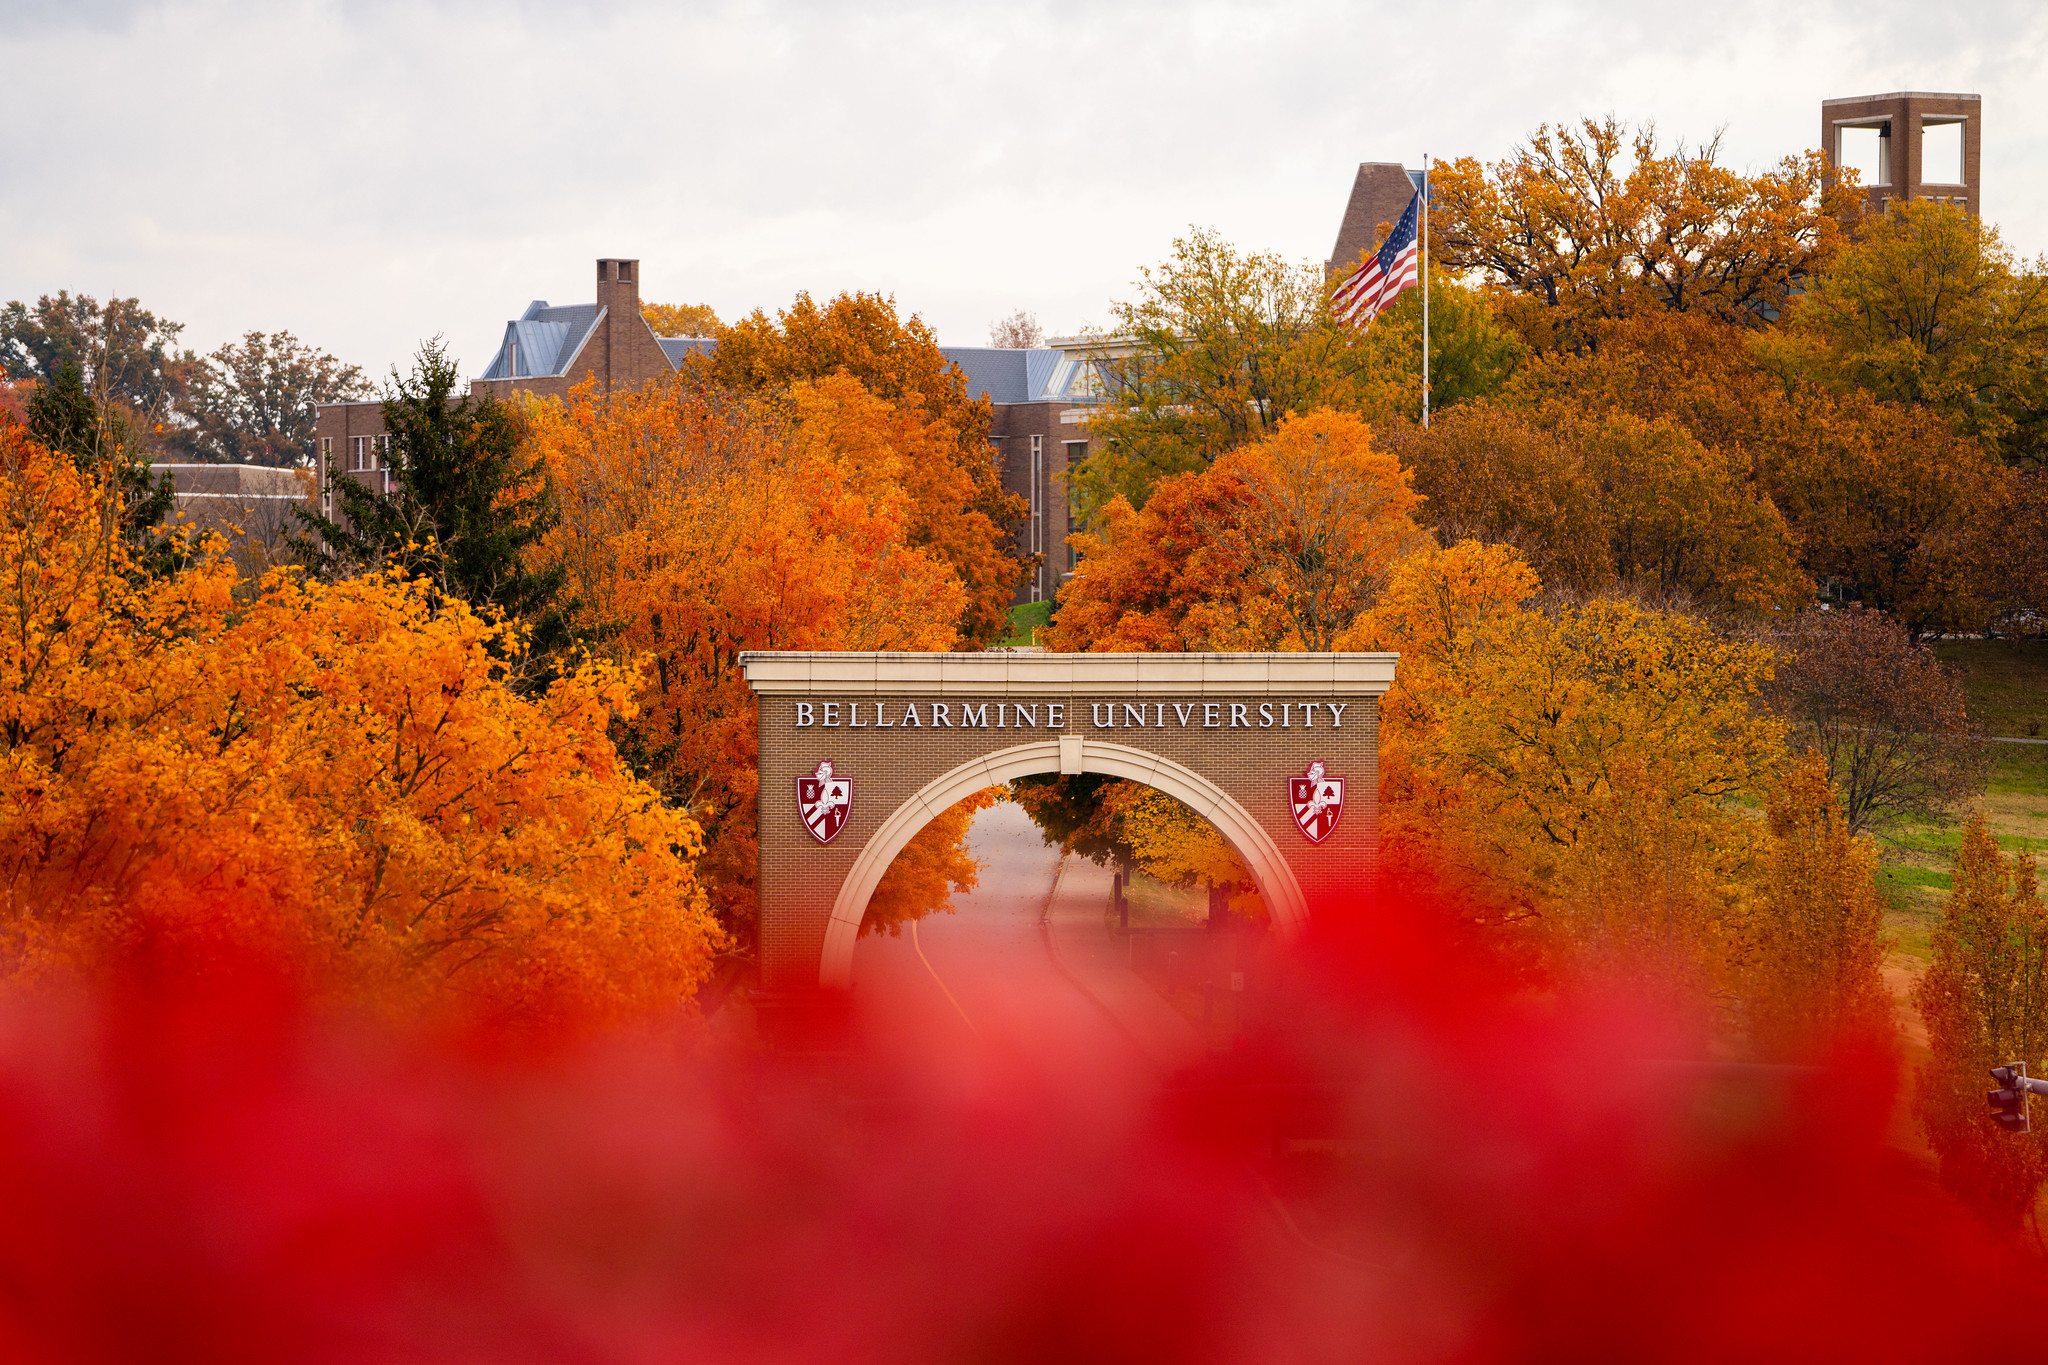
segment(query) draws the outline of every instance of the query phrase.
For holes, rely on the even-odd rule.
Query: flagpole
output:
[[[1421,424],[1425,430],[1430,427],[1430,363],[1429,225],[1429,157],[1426,152],[1423,157],[1422,210],[1422,274],[1423,296],[1422,384]]]

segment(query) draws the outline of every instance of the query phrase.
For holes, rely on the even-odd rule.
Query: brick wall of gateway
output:
[[[833,901],[864,846],[893,812],[932,780],[964,763],[1015,745],[1052,740],[1064,732],[1145,750],[1192,769],[1229,794],[1256,820],[1290,863],[1311,907],[1371,881],[1377,866],[1377,696],[1304,690],[1261,695],[1093,693],[1063,695],[835,693],[822,689],[809,696],[774,694],[760,696],[760,947],[764,983],[777,989],[814,986]],[[1318,759],[1347,785],[1338,829],[1321,845],[1310,845],[1293,822],[1286,783]],[[813,840],[798,814],[796,780],[813,774],[820,760],[832,760],[836,775],[853,779],[852,800],[845,826],[829,846]],[[998,704],[1012,723],[1017,702],[1036,707],[1036,725],[995,727]],[[1302,703],[1343,706],[1340,728],[1331,727],[1328,709],[1315,710],[1313,728],[1302,726]],[[958,725],[961,702],[987,709],[987,728]],[[950,705],[950,727],[930,724],[932,702]],[[905,727],[906,708],[914,703],[925,725]],[[1132,725],[1126,707],[1143,707],[1149,724]],[[836,704],[836,726],[824,727],[824,703]],[[1059,729],[1048,728],[1051,705],[1063,706]],[[812,725],[799,726],[799,704],[810,705]],[[859,704],[861,728],[851,728],[849,704]],[[1214,728],[1204,724],[1207,706],[1219,707]],[[1106,711],[1114,708],[1113,725],[1094,724]],[[873,726],[878,704],[889,728]],[[1232,727],[1232,705],[1246,708]]]

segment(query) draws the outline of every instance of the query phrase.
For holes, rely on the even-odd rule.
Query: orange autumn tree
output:
[[[12,972],[94,971],[147,937],[199,971],[223,943],[263,945],[299,963],[314,988],[401,1009],[533,1026],[649,1015],[680,1006],[705,977],[718,936],[692,872],[698,829],[625,769],[606,734],[614,718],[631,715],[634,677],[600,662],[568,670],[542,698],[521,697],[505,684],[502,644],[509,629],[417,585],[379,576],[324,586],[278,571],[238,604],[236,570],[216,550],[168,581],[135,576],[103,489],[8,425],[0,426],[0,611],[0,734],[0,944]]]
[[[1854,834],[1830,782],[1826,763],[1812,754],[1792,765],[1767,806],[1769,841],[1757,878],[1761,890],[1743,935],[1745,1013],[1752,1046],[1764,1056],[1808,1056],[1839,1037],[1887,1036],[1892,1028],[1892,1001],[1880,971],[1889,946],[1882,931],[1884,904],[1875,880],[1877,856],[1873,843]]]
[[[737,392],[690,377],[608,395],[583,385],[566,404],[529,399],[523,414],[529,439],[545,457],[561,492],[565,517],[541,551],[567,565],[571,590],[614,658],[649,660],[637,711],[621,743],[650,781],[705,826],[707,847],[700,867],[720,918],[747,947],[755,916],[758,774],[756,704],[737,663],[742,650],[943,650],[954,645],[969,596],[942,554],[910,541],[918,466],[947,460],[949,436],[914,410],[876,397],[848,374],[793,384],[779,401]],[[869,912],[890,923],[945,905],[949,887],[971,887],[976,868],[963,843],[972,804],[947,813],[921,832],[877,890]]]
[[[1838,251],[1861,206],[1852,178],[1826,175],[1824,157],[1812,151],[1753,175],[1722,166],[1718,142],[1664,150],[1649,126],[1632,133],[1612,117],[1543,127],[1508,157],[1488,167],[1467,156],[1439,165],[1433,173],[1433,250],[1440,265],[1479,274],[1501,301],[1503,316],[1537,351],[1581,346],[1599,320],[1653,311],[1696,312],[1743,326],[1758,327],[1782,310],[1806,278]]]
[[[1083,556],[1081,571],[1060,593],[1058,615],[1045,638],[1056,651],[1325,650],[1369,607],[1393,562],[1422,539],[1411,515],[1421,501],[1393,455],[1374,446],[1371,429],[1355,415],[1325,411],[1283,418],[1272,437],[1222,454],[1206,470],[1163,478],[1141,511],[1116,497],[1104,509],[1107,533],[1073,537]]]
[[[1266,439],[1225,452],[1205,469],[1161,479],[1140,511],[1118,496],[1106,506],[1107,534],[1074,537],[1084,557],[1080,574],[1061,593],[1059,613],[1044,637],[1055,650],[1080,651],[1329,650],[1370,606],[1393,563],[1422,538],[1410,515],[1420,502],[1392,454],[1374,447],[1371,429],[1355,415],[1326,411],[1284,416]],[[1251,878],[1238,857],[1207,822],[1171,798],[1133,783],[1115,783],[1089,794],[1095,811],[1075,826],[1085,837],[1102,825],[1136,865],[1171,883],[1232,888],[1239,908],[1255,914]],[[1020,798],[1029,810],[1079,797],[1079,785],[1050,778],[1026,785],[1047,788]]]
[[[2033,1209],[2048,1169],[2048,1130],[2013,1133],[1994,1124],[1984,1102],[1989,1067],[2021,1063],[2037,1076],[2048,1066],[2048,905],[2043,902],[2034,858],[2026,852],[2004,854],[1980,810],[1966,822],[1951,868],[1952,889],[1931,939],[1933,961],[1911,994],[1926,1027],[1930,1057],[1914,1096],[1914,1109],[1940,1162],[1942,1186],[1991,1225],[2013,1234]]]
[[[1837,392],[1800,370],[1793,351],[1773,332],[1757,338],[1704,317],[1660,314],[1602,323],[1588,350],[1544,356],[1520,372],[1507,398],[1525,424],[1549,432],[1612,424],[1623,413],[1648,426],[1680,428],[1707,453],[1694,463],[1712,478],[1699,486],[1741,517],[1705,519],[1746,534],[1723,534],[1719,557],[1750,566],[1753,582],[1786,581],[1773,541],[1797,547],[1798,567],[1832,594],[1895,613],[1914,631],[1979,626],[2000,593],[1996,575],[1980,567],[1977,532],[2012,499],[2020,478],[1933,408],[1885,401],[1852,387]],[[1437,458],[1453,490],[1472,481],[1455,449]],[[1424,492],[1441,492],[1434,469],[1418,478]],[[1645,483],[1628,485],[1639,500],[1652,489]],[[1772,526],[1781,517],[1788,540]]]
[[[798,383],[844,376],[855,379],[871,394],[918,418],[920,459],[902,467],[899,478],[909,495],[903,534],[907,544],[930,550],[950,567],[967,594],[956,624],[961,647],[981,648],[1008,636],[1011,595],[1033,567],[1007,540],[1027,514],[1025,501],[1005,491],[988,443],[990,404],[968,392],[965,374],[945,356],[929,326],[916,316],[900,320],[892,297],[847,292],[820,306],[805,292],[772,320],[761,309],[717,331],[717,352],[692,363],[727,388],[771,395]]]
[[[1747,612],[1794,608],[1810,598],[1813,584],[1799,569],[1799,543],[1774,503],[1753,480],[1747,455],[1738,450],[1706,445],[1669,417],[1645,418],[1625,409],[1581,415],[1559,406],[1530,412],[1483,401],[1452,410],[1428,430],[1403,431],[1396,447],[1414,470],[1417,488],[1429,498],[1428,517],[1447,540],[1468,535],[1518,546],[1552,584],[1584,594],[1622,587]]]

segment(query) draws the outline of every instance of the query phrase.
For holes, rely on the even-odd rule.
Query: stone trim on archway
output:
[[[1092,773],[1140,782],[1169,794],[1210,821],[1251,870],[1276,932],[1286,937],[1297,933],[1307,924],[1307,901],[1297,880],[1272,838],[1236,800],[1194,771],[1163,757],[1123,745],[1090,740],[1065,746],[1054,740],[1011,747],[962,764],[934,780],[891,813],[862,849],[836,896],[821,955],[819,985],[829,988],[850,987],[854,949],[868,902],[890,864],[920,829],[949,807],[981,790],[1027,776],[1054,773]]]

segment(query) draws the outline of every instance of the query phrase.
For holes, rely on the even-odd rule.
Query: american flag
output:
[[[1415,286],[1419,281],[1418,218],[1421,202],[1419,193],[1411,202],[1375,256],[1366,258],[1355,272],[1338,287],[1331,300],[1331,311],[1338,321],[1352,326],[1369,327],[1379,311],[1394,301],[1403,290]]]

